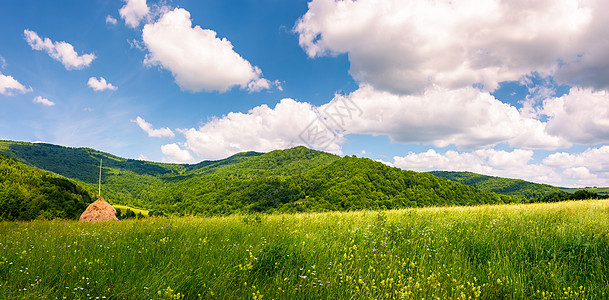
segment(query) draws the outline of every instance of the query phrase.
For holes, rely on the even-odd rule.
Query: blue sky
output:
[[[291,1],[172,1],[118,0],[114,1],[11,1],[0,5],[0,139],[51,143],[74,147],[89,147],[128,158],[187,163],[223,158],[242,151],[268,151],[302,145],[343,155],[368,157],[397,167],[419,171],[459,170],[565,186],[609,186],[609,38],[605,32],[609,22],[602,14],[608,7],[604,1],[543,0],[532,3],[513,1],[431,1],[427,0]]]

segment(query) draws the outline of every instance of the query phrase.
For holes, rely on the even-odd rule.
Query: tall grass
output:
[[[0,298],[5,299],[64,299],[188,299],[207,298],[232,299],[465,299],[606,299],[609,295],[609,200],[544,204],[439,208],[286,215],[237,216],[210,218],[152,218],[91,224],[59,221],[0,223]]]

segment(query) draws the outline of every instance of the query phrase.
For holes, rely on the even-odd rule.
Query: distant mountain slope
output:
[[[88,148],[73,148],[43,143],[31,143],[7,141],[0,141],[0,153],[13,157],[29,165],[88,183],[97,183],[98,179],[98,172],[100,159],[104,159],[104,173],[112,170],[123,170],[132,172],[136,174],[143,175],[159,176],[166,174],[177,174],[186,170],[186,165],[157,163],[121,158],[113,155]]]
[[[88,192],[81,186],[73,181],[47,171],[41,170],[24,164],[10,157],[0,154],[0,220],[31,220],[39,218],[53,219],[58,218],[64,218],[77,219],[80,215],[93,200]]]
[[[559,188],[563,191],[569,193],[574,193],[578,191],[583,190],[590,192],[596,193],[600,195],[609,195],[609,187],[587,187],[583,188]]]
[[[236,154],[223,160],[207,161],[192,165],[155,163],[125,159],[87,148],[70,148],[46,144],[34,144],[3,141],[0,145],[0,153],[11,155],[29,164],[84,181],[92,188],[96,182],[96,176],[100,158],[104,159],[102,194],[111,202],[173,213],[212,214],[228,214],[236,212],[245,212],[353,210],[367,208],[395,208],[417,206],[464,205],[515,202],[517,198],[478,190],[472,187],[428,174],[392,168],[371,160],[353,157],[343,157],[302,147],[273,151],[266,153],[248,152]]]
[[[562,193],[561,189],[550,185],[533,183],[518,179],[513,179],[489,176],[468,172],[437,171],[429,172],[429,173],[435,176],[442,177],[454,181],[469,185],[481,190],[488,191],[500,194],[513,196],[526,199],[539,198],[552,194],[558,194]]]

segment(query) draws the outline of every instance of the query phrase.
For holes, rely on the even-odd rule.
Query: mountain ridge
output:
[[[104,159],[102,182],[102,193],[110,202],[163,211],[169,213],[222,215],[231,213],[348,210],[421,206],[466,205],[518,202],[518,198],[492,193],[428,174],[394,168],[369,159],[352,156],[342,157],[302,146],[265,153],[251,152],[239,153],[222,160],[202,162],[190,165],[147,162],[122,158],[88,148],[72,148],[48,144],[36,144],[20,142],[0,141],[0,153],[11,155],[26,163],[82,182],[89,187],[96,185],[100,158]]]

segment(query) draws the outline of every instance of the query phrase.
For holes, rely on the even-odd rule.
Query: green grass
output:
[[[151,218],[94,224],[66,221],[0,222],[0,299],[104,298],[109,299],[190,299],[202,298],[233,299],[458,299],[608,299],[609,288],[609,200],[591,200],[548,204],[508,205],[370,211],[285,215],[257,215],[202,218]]]
[[[122,205],[112,205],[114,208],[121,211],[121,214],[124,214],[129,210],[133,211],[136,214],[140,213],[145,216],[149,216],[149,212],[148,210],[140,209],[128,206]]]
[[[587,190],[587,191],[596,193],[600,195],[609,195],[609,187],[592,187],[588,188],[559,188],[563,191],[570,193],[574,193],[579,190]]]

